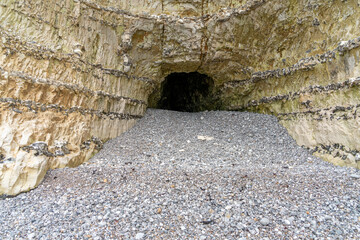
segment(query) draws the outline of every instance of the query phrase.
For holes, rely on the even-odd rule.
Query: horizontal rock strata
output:
[[[360,136],[357,112],[359,101],[360,6],[357,0],[340,1],[308,0],[295,1],[267,0],[208,0],[204,1],[156,0],[73,0],[55,1],[31,0],[17,1],[0,0],[0,194],[12,195],[32,188],[39,184],[48,169],[69,166],[77,166],[91,157],[104,141],[117,136],[132,126],[144,113],[148,106],[155,106],[161,96],[161,84],[168,75],[175,72],[198,72],[213,78],[214,84],[212,95],[216,103],[208,109],[245,110],[276,115],[300,145],[304,145],[326,160],[342,165],[360,167],[357,156],[360,149],[358,140]]]

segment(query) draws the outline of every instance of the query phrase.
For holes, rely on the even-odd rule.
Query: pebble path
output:
[[[88,162],[76,168],[56,169],[48,172],[42,184],[34,190],[14,197],[0,200],[0,239],[209,239],[360,239],[360,173],[357,169],[337,167],[312,156],[307,150],[298,146],[273,116],[242,112],[224,112],[218,111],[195,113],[184,113],[149,109],[145,117],[138,122],[136,126],[117,138],[107,142],[102,150]]]

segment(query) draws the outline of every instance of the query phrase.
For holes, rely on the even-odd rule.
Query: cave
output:
[[[304,146],[319,157],[337,165],[360,168],[360,20],[359,1],[328,1],[324,0],[304,1],[231,1],[206,1],[167,1],[166,7],[162,8],[163,1],[132,1],[131,7],[123,1],[96,1],[96,6],[85,1],[57,1],[33,0],[26,6],[22,1],[1,1],[0,10],[1,27],[0,65],[0,201],[2,194],[15,195],[36,187],[42,181],[48,169],[77,166],[85,162],[99,150],[101,143],[116,137],[133,127],[145,114],[148,108],[159,108],[189,112],[195,112],[208,110],[245,111],[274,115],[300,146]],[[40,145],[51,153],[40,154],[37,150]],[[63,9],[56,12],[56,18],[52,18],[54,9]]]
[[[195,72],[185,73],[186,72],[172,73],[166,77],[161,86],[161,96],[156,108],[163,109],[184,112],[197,112],[211,109],[213,105],[213,91],[214,83],[213,79],[206,75]]]

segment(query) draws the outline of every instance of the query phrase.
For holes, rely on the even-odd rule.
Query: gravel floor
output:
[[[118,138],[108,142],[102,151],[87,163],[75,169],[61,169],[50,171],[41,185],[33,191],[0,201],[0,239],[226,239],[360,239],[360,186],[359,171],[355,169],[336,167],[312,156],[304,149],[297,146],[295,142],[278,123],[275,117],[251,113],[221,112],[183,113],[150,109],[145,117],[132,129]]]

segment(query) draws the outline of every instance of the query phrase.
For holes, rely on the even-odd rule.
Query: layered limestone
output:
[[[209,109],[252,111],[276,115],[300,145],[304,145],[323,158],[336,164],[360,167],[360,136],[358,112],[360,105],[360,64],[360,4],[359,0],[337,1],[313,0],[288,1],[274,0],[244,0],[240,1],[222,0],[48,0],[0,0],[0,194],[13,195],[30,189],[39,184],[49,168],[74,167],[89,159],[101,146],[104,141],[117,136],[132,126],[144,113],[147,107],[156,107],[161,97],[162,83],[170,73],[185,73],[196,72],[207,75],[214,81]]]

